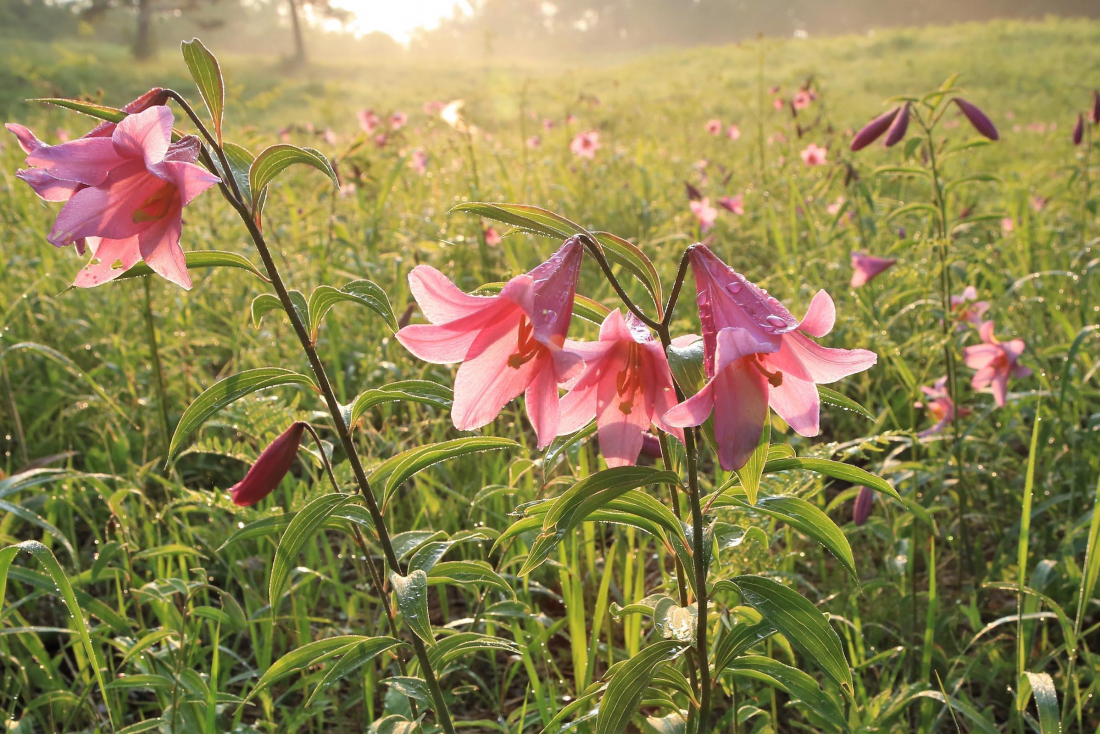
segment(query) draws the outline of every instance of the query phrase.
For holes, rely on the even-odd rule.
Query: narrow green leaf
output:
[[[316,697],[340,680],[347,677],[361,668],[385,651],[405,643],[391,637],[378,637],[367,639],[342,650],[339,661],[329,667],[324,677],[304,704],[307,709]]]
[[[185,264],[188,269],[221,268],[231,268],[245,270],[265,282],[270,282],[269,278],[245,257],[237,253],[213,250],[202,250],[185,252]],[[146,263],[140,262],[121,274],[116,280],[120,280],[151,275],[153,271]]]
[[[273,560],[269,581],[268,599],[273,614],[282,596],[291,571],[305,542],[320,529],[328,518],[344,505],[358,498],[358,495],[335,493],[330,493],[313,499],[298,511],[287,527],[281,538]]]
[[[768,578],[746,575],[736,577],[733,581],[741,591],[746,602],[762,614],[765,619],[787,638],[791,645],[811,659],[849,694],[853,692],[852,675],[847,663],[840,640],[823,614],[809,601],[799,593]]]
[[[177,454],[184,441],[212,415],[244,396],[258,391],[286,385],[303,385],[318,390],[315,384],[309,377],[283,368],[266,367],[245,371],[223,379],[203,392],[185,411],[178,424],[171,440],[169,451],[169,460]]]
[[[889,483],[877,476],[857,467],[841,462],[823,459],[800,457],[769,459],[764,468],[764,473],[772,473],[796,469],[802,469],[822,474],[861,486],[865,486],[885,494],[900,501],[901,497]]]
[[[429,646],[435,644],[435,639],[431,629],[427,599],[428,577],[423,570],[413,570],[406,577],[395,572],[391,574],[390,579],[397,601],[397,605],[410,629]]]
[[[33,101],[64,108],[105,121],[117,123],[126,117],[127,113],[119,109],[103,105],[77,100],[58,98],[38,98]]]
[[[453,402],[453,392],[451,388],[427,380],[406,380],[392,383],[376,388],[369,389],[360,394],[350,405],[344,407],[344,420],[349,427],[354,426],[367,411],[376,406],[384,403],[405,401],[428,405],[442,409],[449,409]]]
[[[244,704],[264,690],[274,682],[295,672],[301,672],[324,661],[349,650],[364,642],[371,641],[370,637],[358,635],[344,635],[317,640],[293,650],[272,664],[264,673],[245,699]]]
[[[873,414],[857,402],[847,397],[840,393],[822,385],[817,386],[820,399],[822,403],[833,405],[845,410],[857,413],[871,420],[876,419]]]
[[[795,700],[803,704],[805,714],[818,717],[846,732],[851,730],[838,703],[820,687],[817,681],[802,671],[764,656],[751,655],[738,657],[730,664],[729,669],[734,675],[761,681],[786,692]]]
[[[202,43],[199,39],[195,38],[188,42],[182,42],[181,47],[183,57],[204,101],[212,119],[219,145],[222,141],[222,125],[224,105],[224,85],[221,70],[216,58]]]
[[[257,156],[250,169],[250,188],[254,196],[259,197],[260,193],[284,170],[293,164],[302,164],[314,167],[327,175],[335,187],[339,188],[339,181],[328,159],[319,151],[309,148],[300,148],[287,144],[278,144],[267,148]]]
[[[449,561],[435,563],[428,572],[429,584],[448,584],[461,587],[472,584],[484,584],[496,589],[509,596],[515,596],[511,587],[486,561]]]
[[[714,664],[715,675],[719,675],[739,656],[777,632],[776,628],[765,619],[754,624],[738,624],[722,637],[715,649]]]
[[[93,673],[107,706],[107,712],[113,728],[115,719],[114,708],[106,692],[107,688],[103,674],[104,662],[98,648],[93,644],[88,624],[69,580],[50,549],[38,541],[29,540],[0,549],[0,606],[4,601],[9,568],[18,554],[22,552],[28,553],[40,563],[52,580],[57,593],[61,596],[92,665]]]
[[[748,499],[748,505],[756,505],[761,476],[768,459],[771,433],[770,411],[765,407],[766,414],[761,433],[757,446],[744,466],[735,472]]]
[[[397,320],[385,291],[378,285],[368,280],[358,280],[347,284],[339,290],[331,286],[323,285],[314,290],[309,299],[310,331],[316,335],[327,312],[337,304],[343,302],[351,302],[367,307],[383,318],[391,331],[397,331],[398,327]]]
[[[1057,691],[1050,675],[1046,673],[1025,671],[1020,677],[1019,684],[1019,691],[1016,702],[1017,709],[1022,715],[1026,709],[1029,699],[1034,696],[1039,716],[1040,734],[1061,734],[1062,730]]]
[[[727,500],[729,504],[760,512],[787,523],[825,546],[853,576],[858,576],[854,564],[854,556],[848,540],[836,523],[817,507],[804,499],[789,496],[763,497],[753,507],[733,496]],[[714,506],[722,506],[725,502],[716,502]]]
[[[684,644],[676,640],[662,640],[649,645],[627,661],[613,676],[601,701],[596,724],[596,734],[622,734],[638,711],[642,696],[657,670],[678,655],[685,648]]]
[[[454,458],[484,451],[518,447],[517,442],[504,438],[485,436],[471,436],[440,443],[420,446],[395,455],[378,466],[370,475],[371,484],[382,497],[382,503],[384,508],[392,495],[401,484],[423,469]]]

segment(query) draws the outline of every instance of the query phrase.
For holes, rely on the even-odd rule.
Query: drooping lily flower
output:
[[[248,506],[255,505],[275,490],[291,468],[297,454],[306,424],[300,421],[294,423],[279,436],[262,452],[241,481],[229,489],[234,503],[240,506]]]
[[[799,153],[804,163],[809,166],[824,165],[827,161],[827,149],[818,146],[814,143],[811,143]]]
[[[908,128],[910,113],[910,103],[906,102],[888,129],[885,141],[884,146],[888,148],[894,146],[904,138]]]
[[[932,387],[922,386],[921,391],[928,399],[927,403],[916,402],[913,407],[925,408],[936,422],[932,427],[918,433],[919,437],[923,438],[943,432],[946,428],[954,420],[956,407],[946,386],[947,376],[938,379]],[[964,407],[959,409],[958,416],[963,417],[969,415],[971,411]]]
[[[689,250],[704,341],[704,362],[708,383],[695,395],[666,413],[665,422],[672,426],[685,427],[701,425],[713,411],[720,466],[728,471],[742,467],[753,452],[761,434],[769,405],[799,434],[812,437],[819,433],[819,397],[816,384],[828,384],[871,367],[878,359],[872,351],[823,348],[810,338],[826,336],[833,328],[836,308],[828,294],[821,290],[815,295],[804,319],[798,322],[778,301],[717,258],[705,245],[695,245]]]
[[[117,124],[109,136],[84,138],[55,146],[39,146],[27,154],[27,164],[74,188],[47,238],[56,247],[87,241],[94,254],[93,261],[80,272],[74,283],[77,287],[92,287],[112,280],[141,260],[156,272],[177,285],[190,289],[191,281],[179,242],[182,228],[182,209],[195,197],[221,180],[196,164],[201,144],[191,135],[171,143],[173,116],[169,107],[159,105],[128,116]]]
[[[891,127],[901,108],[896,107],[875,118],[862,128],[854,137],[850,145],[850,150],[854,152],[859,151],[882,136],[890,127]]]
[[[545,447],[558,434],[559,416],[558,384],[572,378],[581,365],[578,358],[562,349],[571,318],[583,249],[580,238],[569,238],[550,259],[526,274],[513,277],[496,296],[476,296],[463,293],[442,272],[422,264],[409,273],[410,288],[429,324],[407,325],[396,334],[399,341],[417,357],[435,364],[462,362],[455,379],[452,421],[458,430],[473,430],[492,422],[509,401],[526,392],[526,412],[537,433],[539,448]]]
[[[72,195],[87,185],[82,183],[56,177],[46,168],[32,168],[18,171],[16,176],[28,183],[37,194],[46,201],[55,202],[67,201]],[[10,123],[4,126],[16,136],[21,147],[26,154],[46,154],[43,150],[51,147],[36,138],[30,130],[21,125]],[[167,99],[167,92],[160,88],[154,88],[120,108],[128,114],[137,113],[156,105],[163,105]],[[110,138],[117,124],[104,121],[79,139]],[[75,243],[79,253],[83,254],[85,250],[85,242],[81,239]],[[86,147],[104,146],[104,143],[84,143]]]
[[[849,285],[854,288],[861,287],[892,266],[896,263],[896,259],[888,258],[882,258],[864,254],[855,250],[851,254],[851,265],[854,271]]]
[[[994,335],[995,327],[993,321],[987,321],[978,329],[983,344],[966,347],[963,351],[964,360],[967,366],[977,371],[972,380],[972,387],[976,390],[991,388],[997,407],[1003,407],[1006,403],[1007,381],[1010,376],[1020,378],[1026,377],[1033,373],[1030,369],[1017,363],[1019,356],[1025,351],[1026,345],[1022,339],[1014,339],[1007,342],[1000,342]]]
[[[704,197],[698,200],[693,200],[689,202],[689,207],[698,220],[702,232],[707,232],[713,227],[718,215],[718,210],[710,204],[709,198]]]
[[[995,126],[988,116],[979,108],[963,98],[954,98],[954,101],[969,121],[976,131],[990,140],[997,141],[999,136]]]
[[[980,327],[983,322],[984,315],[991,305],[985,301],[978,301],[978,292],[974,286],[967,286],[960,295],[952,295],[950,299],[951,309],[957,324],[956,330],[960,331],[965,330],[967,323]]]
[[[566,342],[565,349],[584,362],[584,372],[569,386],[571,391],[562,398],[559,434],[574,433],[596,417],[600,448],[609,467],[634,465],[643,447],[644,437],[652,424],[684,441],[682,429],[667,425],[661,417],[677,403],[672,378],[664,349],[631,314],[624,318],[618,309],[606,316],[601,326],[599,340],[595,342]]]

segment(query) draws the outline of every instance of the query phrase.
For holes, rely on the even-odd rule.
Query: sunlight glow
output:
[[[471,9],[469,3],[464,0],[334,0],[333,4],[352,12],[355,18],[347,25],[349,30],[362,35],[377,31],[384,32],[402,44],[407,43],[415,30],[422,27],[430,29],[436,27],[442,19],[452,16],[456,12],[470,15]]]

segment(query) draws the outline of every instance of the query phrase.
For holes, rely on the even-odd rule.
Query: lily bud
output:
[[[1100,91],[1096,91],[1094,90],[1092,94],[1093,99],[1093,103],[1090,118],[1092,123],[1096,124],[1100,122]]]
[[[854,137],[850,145],[850,150],[854,152],[859,151],[882,136],[891,126],[901,109],[896,107],[875,118],[862,128]]]
[[[989,139],[995,141],[999,140],[999,135],[994,125],[987,115],[979,108],[963,98],[953,98],[955,102],[977,132]]]
[[[874,493],[869,487],[862,487],[856,499],[853,514],[853,518],[855,525],[862,526],[867,520],[873,507]]]
[[[295,459],[306,424],[300,421],[294,423],[268,446],[260,455],[241,481],[230,490],[234,504],[241,506],[251,506],[261,501],[274,490],[289,471]]]
[[[907,101],[890,126],[885,141],[885,147],[889,148],[895,145],[903,139],[907,131],[909,120],[909,104]]]
[[[1079,113],[1076,120],[1072,135],[1073,144],[1076,146],[1082,144],[1084,133],[1084,118],[1083,114]]]

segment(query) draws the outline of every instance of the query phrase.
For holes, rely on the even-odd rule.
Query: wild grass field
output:
[[[0,141],[0,545],[0,601],[0,702],[8,732],[662,732],[1100,732],[1100,547],[1100,267],[1096,172],[1100,126],[1088,119],[1100,80],[1100,23],[1054,20],[882,31],[871,36],[777,40],[551,64],[484,62],[314,65],[296,72],[214,47],[225,77],[224,139],[256,153],[279,142],[320,150],[338,176],[339,188],[314,166],[291,166],[268,186],[261,231],[351,431],[347,444],[250,232],[216,187],[183,209],[183,250],[237,252],[251,265],[192,267],[190,291],[152,275],[69,289],[88,258],[46,242],[60,204],[43,202],[17,174],[27,156],[12,134]],[[625,311],[623,294],[673,337],[700,333],[694,276],[679,269],[685,249],[698,241],[801,318],[822,288],[834,299],[837,321],[822,346],[875,351],[877,364],[827,386],[817,437],[803,437],[773,411],[754,457],[736,473],[722,468],[707,425],[642,456],[640,469],[608,468],[591,427],[539,448],[521,397],[479,431],[457,431],[451,417],[455,368],[420,361],[397,340],[394,327],[427,323],[407,278],[416,265],[432,265],[467,293],[531,271],[565,240],[527,231],[568,225],[468,202],[530,204],[637,246],[593,241],[581,266],[570,339],[596,340],[605,309]],[[64,96],[118,108],[153,86],[177,89],[208,120],[188,67],[174,48],[139,66],[114,46],[5,41],[0,54],[0,113],[52,145],[84,135],[97,121],[25,99]],[[236,505],[229,491],[294,420],[312,424],[325,452],[309,436],[277,489],[250,508]],[[916,113],[902,142],[851,151],[852,134],[908,96]],[[984,348],[1011,360],[1003,404],[974,379]],[[702,349],[673,359],[673,376],[688,397],[701,387]],[[852,251],[897,261],[864,285],[852,287]],[[993,142],[950,101],[958,95],[983,109],[999,133]],[[382,503],[377,516],[367,510],[354,453]],[[271,389],[224,387],[263,368]],[[194,134],[197,127],[171,102],[177,130]],[[660,317],[680,273],[678,307]],[[358,120],[365,109],[381,118],[368,134]],[[440,110],[463,99],[459,120]],[[943,307],[971,286],[973,299]]]

